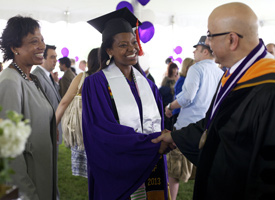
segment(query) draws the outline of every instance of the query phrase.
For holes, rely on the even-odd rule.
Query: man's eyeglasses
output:
[[[227,32],[221,33],[212,34],[208,32],[207,35],[208,40],[210,38],[212,38],[218,36],[220,36],[232,33],[231,32]],[[242,38],[244,37],[242,35],[235,32],[232,32],[234,33],[239,37]]]

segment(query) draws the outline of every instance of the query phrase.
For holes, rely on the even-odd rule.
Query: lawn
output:
[[[87,179],[82,177],[73,176],[71,172],[71,153],[70,149],[66,148],[64,144],[63,144],[59,146],[58,167],[58,183],[60,195],[60,199],[63,200],[88,200],[88,186]],[[194,181],[190,181],[187,183],[180,183],[180,186],[178,195],[177,200],[192,200],[193,187]]]
[[[71,168],[71,150],[67,148],[66,148],[64,144],[60,144],[62,145],[59,145],[58,166],[58,184],[60,195],[60,200],[88,200],[88,186],[87,179],[83,177],[75,176],[72,175]]]

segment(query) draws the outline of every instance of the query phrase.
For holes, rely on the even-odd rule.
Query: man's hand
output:
[[[51,72],[53,78],[56,83],[58,83],[59,82],[58,73],[59,72]]]
[[[168,143],[163,141],[161,141],[160,149],[159,150],[159,154],[166,154],[170,152],[171,151],[177,147],[172,143]]]
[[[167,153],[172,150],[176,148],[176,145],[175,145],[173,140],[171,136],[171,131],[164,129],[166,130],[163,130],[161,135],[160,136],[156,138],[151,140],[153,143],[157,143],[161,142],[160,148],[159,151],[160,154],[164,154]]]

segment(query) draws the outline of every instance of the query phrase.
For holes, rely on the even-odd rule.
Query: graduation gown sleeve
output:
[[[171,132],[171,135],[175,143],[181,152],[182,152],[196,167],[198,162],[199,156],[199,142],[201,137],[204,130],[204,126],[205,118],[195,123],[190,124],[186,127],[183,127],[182,129]]]

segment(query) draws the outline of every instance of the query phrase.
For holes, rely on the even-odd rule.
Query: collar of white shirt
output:
[[[50,72],[49,72],[44,68],[42,66],[38,65],[38,67],[42,69],[46,74],[49,79],[50,79]]]

